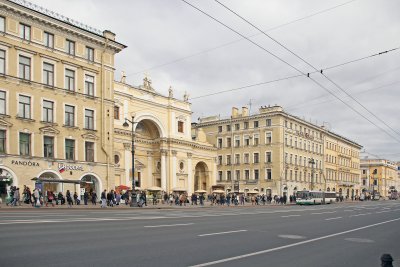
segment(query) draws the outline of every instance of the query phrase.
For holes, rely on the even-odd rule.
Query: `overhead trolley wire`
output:
[[[372,124],[400,143],[400,140],[372,121],[357,110],[355,108],[348,104],[339,97],[333,93],[327,88],[311,77],[310,78],[310,73],[306,73],[302,71],[286,61],[255,42],[250,39],[226,24],[219,20],[197,7],[190,3],[185,0],[180,0],[183,2],[215,21],[225,27],[242,37],[261,49],[280,61],[291,67],[300,73],[307,76],[311,80],[320,87],[324,89],[351,109]],[[304,62],[309,65],[317,71],[318,70],[309,63],[303,59],[271,37],[270,37],[263,31],[233,11],[230,11],[260,31],[265,35],[272,39],[283,47],[288,51],[300,59]],[[215,1],[219,3],[223,6],[225,6],[216,0]],[[226,7],[229,10],[231,9]],[[322,70],[321,73],[322,75]]]

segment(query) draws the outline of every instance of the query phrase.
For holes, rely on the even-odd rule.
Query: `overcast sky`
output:
[[[145,72],[149,74],[155,89],[166,96],[170,85],[174,90],[174,97],[182,99],[185,90],[190,95],[194,122],[199,117],[216,115],[229,116],[232,106],[240,107],[245,106],[251,107],[251,114],[257,113],[260,106],[277,104],[282,106],[287,112],[318,124],[324,123],[333,131],[349,138],[364,146],[365,152],[397,161],[400,157],[400,128],[398,103],[400,99],[400,49],[395,51],[325,71],[323,73],[381,120],[376,118],[318,73],[310,74],[313,79],[363,115],[358,114],[305,75],[300,77],[201,98],[196,97],[282,78],[303,73],[313,72],[312,68],[246,23],[213,0],[186,0],[245,36],[251,36],[251,40],[263,48],[258,47],[180,0],[134,0],[130,1],[116,0],[30,0],[34,3],[101,30],[108,29],[117,34],[117,41],[129,46],[116,57],[116,79],[119,80],[122,69],[128,74],[127,81],[134,85],[141,84]],[[252,0],[219,0],[224,4],[252,23],[318,69],[322,69],[400,46],[400,0]],[[288,63],[284,63],[270,55],[265,49]]]

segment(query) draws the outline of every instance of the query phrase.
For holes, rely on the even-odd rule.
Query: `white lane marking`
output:
[[[281,238],[294,239],[305,239],[306,237],[298,235],[279,235],[277,236]]]
[[[346,212],[351,212],[355,210],[353,210],[343,210]]]
[[[146,228],[153,228],[166,227],[181,226],[193,225],[195,223],[187,223],[185,224],[178,224],[162,225],[157,225],[143,226]]]
[[[333,211],[329,212],[324,212],[314,213],[310,213],[313,215],[325,214],[336,213],[336,211]]]
[[[197,235],[200,237],[207,236],[218,235],[227,234],[241,232],[247,232],[247,230],[234,230],[236,231],[231,231],[221,232],[213,233],[205,234]]]
[[[396,218],[398,219],[394,219],[361,227],[357,228],[328,235],[295,243],[278,247],[273,248],[255,252],[218,260],[191,266],[189,267],[200,267],[213,265],[227,262],[241,259],[268,253],[293,247],[326,239],[358,231],[381,225],[400,220],[400,218]]]
[[[324,220],[328,220],[326,221],[330,220],[334,220],[343,218],[341,217],[335,217],[333,218],[328,218]]]
[[[356,238],[345,238],[344,240],[352,242],[361,243],[373,243],[374,241],[370,239]]]
[[[392,212],[389,210],[383,210],[385,211],[374,212],[377,214],[381,213]]]
[[[373,214],[371,213],[366,213],[362,214],[351,215],[348,217],[352,217],[363,216]]]
[[[284,216],[280,216],[283,218],[294,217],[298,217],[302,215],[286,215]]]

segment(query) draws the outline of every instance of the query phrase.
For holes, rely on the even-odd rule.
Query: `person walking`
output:
[[[47,198],[46,207],[48,207],[49,202],[53,207],[55,206],[54,203],[54,199],[55,197],[52,191],[48,191],[47,194]]]
[[[85,189],[85,192],[83,196],[84,200],[84,205],[88,205],[88,202],[89,194]]]
[[[96,205],[97,203],[97,196],[96,192],[92,192],[91,197],[91,199],[92,205]]]
[[[107,200],[106,196],[107,194],[105,189],[101,194],[101,208],[106,208],[107,204]]]
[[[72,200],[71,194],[69,190],[67,190],[66,195],[68,206],[70,208],[72,208],[73,202],[73,198]]]

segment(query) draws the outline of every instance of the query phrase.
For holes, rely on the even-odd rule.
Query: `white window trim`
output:
[[[249,174],[249,176],[248,180],[253,180],[251,178],[251,174],[250,169],[244,169],[243,172],[244,177],[243,177],[245,181],[246,179],[246,174],[245,176],[247,170]]]
[[[266,163],[272,163],[272,159],[273,153],[271,150],[267,150],[266,152],[265,150],[265,163]],[[267,155],[268,151],[271,155],[271,161],[269,162],[267,160]]]
[[[19,100],[20,96],[25,96],[30,97],[30,115],[31,115],[29,119],[34,119],[34,112],[33,114],[34,108],[33,110],[34,102],[34,96],[33,96],[30,94],[21,93],[17,93],[16,106],[17,104],[17,115],[19,118],[19,110],[20,112],[19,107]]]
[[[96,112],[95,108],[83,107],[83,125],[82,123],[83,127],[81,128],[86,129],[87,129],[85,124],[85,112],[86,110],[90,110],[93,111],[93,130],[94,130],[98,129],[96,127]],[[64,114],[65,116],[65,113]]]
[[[5,74],[6,76],[9,72],[8,64],[9,60],[9,47],[2,45],[0,45],[0,49],[5,51]],[[18,56],[18,76],[19,74],[19,54]]]
[[[255,140],[257,136],[258,138],[258,146],[260,143],[260,137],[259,133],[254,133],[252,137],[252,144],[254,147],[255,144]]]
[[[86,161],[86,142],[90,142],[93,143],[93,149],[94,157],[94,161],[92,162],[97,162],[96,149],[97,145],[96,147],[96,141],[94,140],[84,140],[84,158],[85,162],[89,162],[90,161]]]
[[[65,81],[66,81],[65,77],[66,75],[66,71],[67,69],[72,70],[75,72],[74,79],[74,91],[71,91],[72,92],[78,92],[79,90],[77,82],[78,76],[78,69],[76,67],[69,65],[64,65],[63,79],[63,83],[61,88],[63,88],[65,90],[69,91],[65,86]],[[75,48],[76,50],[76,47]],[[76,51],[75,52],[76,54]]]
[[[93,94],[94,98],[97,94],[96,90],[97,88],[97,78],[95,73],[87,71],[84,71],[83,82],[83,91],[82,93],[86,95],[85,89],[85,85],[86,75],[92,76],[94,78],[94,82],[92,83],[94,83]]]
[[[58,158],[57,155],[57,140],[56,135],[47,133],[42,135],[42,150],[41,154],[43,158],[44,156],[44,137],[53,137],[54,142],[53,145],[53,155],[54,153],[53,159]]]
[[[217,138],[217,148],[223,148],[223,138],[219,138],[221,137]],[[219,140],[221,140],[221,147],[219,147]]]
[[[227,170],[226,173],[226,179],[224,180],[229,181],[228,178],[228,174],[230,171],[231,175],[231,182],[233,179],[232,178],[232,174],[231,170]]]
[[[32,157],[36,156],[35,153],[35,149],[34,151],[35,146],[34,139],[34,132],[30,132],[29,130],[25,131],[23,130],[19,130],[18,133],[18,145],[17,155],[21,156],[20,153],[20,133],[30,134],[30,146],[31,154],[28,156],[27,157]],[[23,156],[25,157],[27,156]]]
[[[256,179],[256,175],[255,174],[257,170],[258,172],[258,179],[256,180],[260,180],[260,170],[258,169],[253,169],[253,176],[255,181]]]
[[[272,144],[273,140],[272,131],[266,131],[264,136],[265,138],[264,142],[265,140],[265,144]],[[271,136],[271,142],[269,143],[267,143],[267,134],[270,134]]]
[[[48,101],[53,102],[53,122],[51,123],[56,123],[56,116],[57,118],[56,109],[57,111],[56,101],[51,99],[45,98],[42,97],[41,100],[40,104],[41,112],[41,121],[44,121],[43,104],[44,101]],[[65,123],[65,120],[64,121]]]
[[[5,147],[6,145],[5,149],[6,153],[4,154],[10,154],[9,148],[10,148],[9,138],[10,134],[9,131],[10,133],[10,129],[4,126],[0,126],[0,130],[2,130],[6,131],[6,140]],[[18,143],[19,145],[19,142]]]
[[[272,168],[265,168],[265,175],[264,179],[267,180],[271,180],[272,182]],[[271,170],[271,179],[268,179],[268,170]]]
[[[5,106],[6,104],[5,111],[5,115],[10,115],[10,113],[9,108],[10,104],[9,100],[10,102],[9,95],[9,90],[4,88],[0,88],[0,91],[4,91],[6,95],[5,100],[6,101]],[[18,114],[18,108],[19,104],[17,107],[17,116]]]
[[[17,56],[17,75],[18,79],[23,79],[19,77],[20,69],[20,63],[19,59],[21,55],[22,56],[30,58],[30,80],[28,81],[34,81],[34,60],[34,56],[33,54],[21,51],[18,51]],[[6,64],[7,66],[7,61]]]
[[[56,80],[57,82],[57,71],[56,73],[57,66],[57,62],[46,58],[46,59],[43,58],[41,63],[41,67],[40,80],[42,84],[46,84],[44,82],[44,78],[43,74],[44,66],[45,63],[50,64],[52,64],[54,67],[53,87],[57,87]],[[48,84],[47,86],[49,86]]]
[[[260,153],[258,152],[253,152],[252,155],[252,160],[253,164],[257,164],[256,163],[254,159],[255,158],[255,154],[258,154],[258,163],[260,163]]]
[[[78,161],[79,159],[77,151],[78,153],[78,143],[76,139],[74,137],[70,136],[65,136],[63,140],[63,150],[64,154],[62,155],[62,159],[67,160],[65,157],[66,149],[66,139],[74,140],[75,145],[74,152],[74,159],[70,161]]]
[[[78,127],[77,120],[78,120],[77,115],[78,115],[77,112],[78,114],[77,106],[73,104],[69,103],[63,103],[63,118],[62,125],[65,126],[65,110],[66,112],[65,107],[66,105],[73,106],[74,108],[74,125],[71,127]],[[68,126],[66,127],[70,127],[72,126]],[[69,137],[68,139],[70,139]]]

